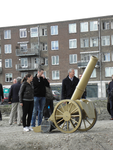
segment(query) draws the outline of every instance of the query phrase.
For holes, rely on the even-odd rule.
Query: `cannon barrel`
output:
[[[71,100],[76,100],[81,98],[82,94],[83,94],[88,82],[91,75],[96,64],[98,60],[95,56],[92,56],[83,74],[81,78],[79,83],[78,84],[71,98]]]

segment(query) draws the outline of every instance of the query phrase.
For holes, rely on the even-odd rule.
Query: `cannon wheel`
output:
[[[53,113],[54,113],[54,123],[57,128],[62,132],[66,133],[70,133],[74,132],[78,129],[81,124],[82,118],[82,114],[81,109],[77,103],[71,100],[63,100],[59,102],[56,106]],[[77,117],[77,122],[76,120]]]
[[[94,108],[95,116],[96,117],[91,119],[89,118],[88,117],[84,111],[83,109],[82,114],[82,121],[81,126],[77,129],[80,131],[87,131],[91,129],[95,124],[97,120],[97,115],[96,108]],[[88,102],[88,100],[85,100],[85,102]]]

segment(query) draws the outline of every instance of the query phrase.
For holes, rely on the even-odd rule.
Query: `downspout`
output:
[[[99,37],[99,55],[100,69],[100,89],[101,87],[100,92],[101,90],[100,94],[101,98],[102,96],[102,61],[101,56],[102,58],[101,53],[101,27],[100,18],[98,19],[98,23]]]

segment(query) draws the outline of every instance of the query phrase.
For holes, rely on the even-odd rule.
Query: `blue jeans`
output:
[[[32,115],[31,126],[34,127],[35,127],[36,118],[37,112],[38,110],[38,126],[41,125],[42,120],[43,116],[43,110],[45,105],[46,99],[45,97],[34,97],[34,106]]]

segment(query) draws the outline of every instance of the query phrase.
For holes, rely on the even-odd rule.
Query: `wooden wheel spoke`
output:
[[[70,119],[70,122],[73,128],[75,128],[75,127],[72,121]]]
[[[81,115],[71,115],[71,117],[79,117]]]
[[[57,108],[57,112],[58,111],[63,114],[63,112]]]
[[[58,121],[57,124],[58,124],[65,119],[62,119]]]
[[[78,108],[75,108],[71,113],[71,114],[77,112]]]
[[[79,122],[77,122],[77,121],[71,118],[72,121],[74,121],[74,125]]]
[[[70,112],[71,106],[72,108],[72,103],[69,103],[69,107],[68,111]]]
[[[91,126],[91,124],[87,118],[85,119]]]
[[[66,104],[66,111],[68,111],[67,101]]]
[[[62,118],[64,116],[62,115],[55,115],[55,117],[59,117]]]
[[[85,128],[86,130],[86,124],[84,118],[83,120]]]
[[[69,130],[69,122],[67,120],[67,130]]]
[[[65,112],[64,108],[61,103],[61,107],[63,111],[64,112]]]
[[[66,121],[65,120],[62,126],[62,130],[64,126]]]

